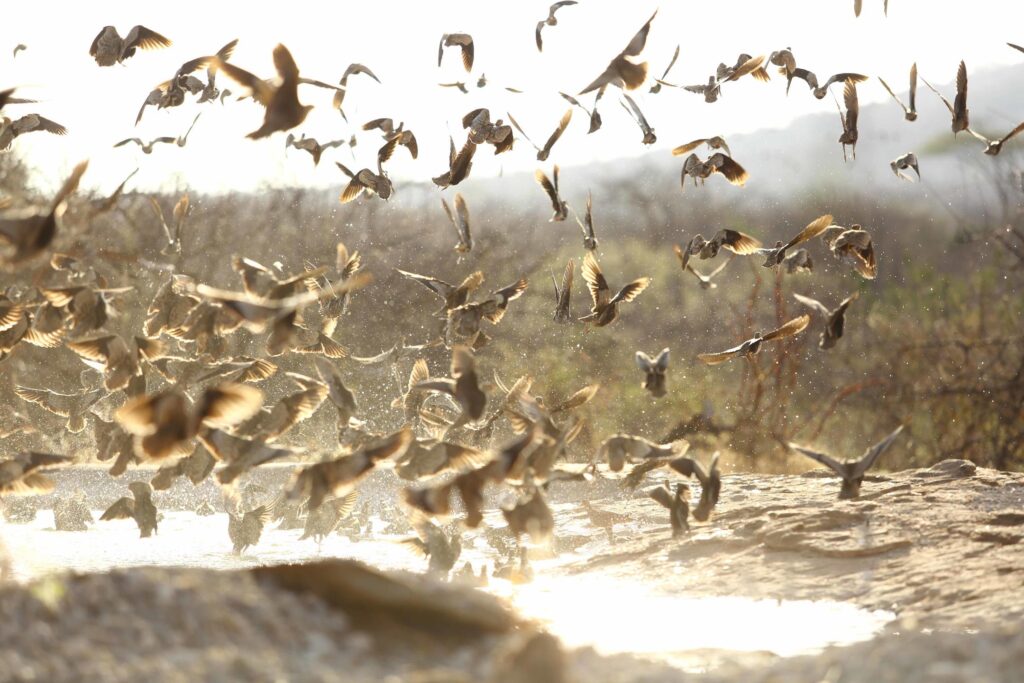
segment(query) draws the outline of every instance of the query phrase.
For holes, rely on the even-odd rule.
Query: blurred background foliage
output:
[[[109,285],[135,287],[115,303],[121,313],[107,328],[123,335],[139,334],[149,300],[172,268],[220,288],[241,289],[229,261],[235,253],[297,273],[305,262],[332,265],[337,241],[359,250],[375,282],[355,295],[335,338],[356,355],[373,356],[403,339],[413,345],[437,338],[442,322],[431,315],[440,302],[429,291],[395,273],[396,267],[457,282],[476,269],[484,270],[486,292],[527,276],[531,286],[498,326],[486,330],[495,340],[477,354],[482,376],[489,382],[496,376],[507,385],[524,373],[534,377],[534,392],[553,402],[594,381],[603,388],[581,412],[586,427],[571,449],[573,459],[588,460],[605,437],[623,431],[660,441],[687,437],[699,455],[722,449],[729,467],[739,470],[789,471],[809,465],[785,449],[787,441],[815,444],[851,458],[903,422],[909,427],[899,447],[887,453],[883,467],[923,466],[944,458],[967,458],[986,466],[1021,470],[1024,462],[1024,195],[1012,149],[999,158],[974,161],[991,180],[989,205],[963,216],[944,200],[890,201],[842,185],[802,189],[786,202],[744,197],[744,191],[670,187],[637,169],[608,177],[592,187],[600,263],[613,289],[643,274],[653,277],[653,285],[609,327],[594,329],[553,323],[553,278],[571,257],[577,264],[572,310],[578,318],[590,307],[579,267],[584,252],[574,220],[552,224],[541,188],[505,195],[501,179],[471,181],[461,188],[469,203],[476,246],[461,264],[451,247],[456,241],[433,186],[400,182],[392,202],[365,197],[341,207],[333,194],[299,188],[223,196],[192,196],[181,257],[164,256],[162,231],[145,194],[127,191],[111,212],[88,219],[98,197],[77,196],[53,247],[92,264]],[[787,238],[823,212],[843,226],[859,223],[872,233],[879,262],[878,280],[864,281],[816,240],[809,247],[815,266],[813,274],[788,275],[760,267],[761,257],[733,258],[709,291],[680,269],[671,245],[727,227],[750,233],[768,244]],[[755,359],[706,368],[695,354],[726,348],[806,311],[791,296],[795,292],[817,298],[831,308],[854,291],[860,295],[848,311],[845,336],[831,352],[817,349],[820,317],[797,339],[769,346]],[[69,350],[46,351],[22,344],[0,367],[0,396],[10,403],[14,382],[73,392],[84,367]],[[371,429],[386,430],[402,425],[401,411],[389,407],[400,388],[390,366],[363,366],[343,358],[338,364]],[[670,347],[669,395],[654,401],[644,391],[632,356],[638,349],[653,354]],[[89,456],[92,430],[73,437],[56,429],[62,420],[21,402],[14,408],[38,421],[42,433],[31,438]],[[31,188],[29,171],[15,154],[0,155],[0,192],[25,205],[39,200]],[[287,441],[320,455],[334,448],[333,417],[325,410],[290,434]],[[43,263],[0,274],[2,286],[63,285],[62,276]],[[443,347],[424,350],[433,375],[448,374],[449,353]],[[270,400],[293,389],[281,372],[264,386]],[[313,374],[308,356],[279,358],[282,368]],[[233,351],[261,354],[262,345],[240,330]],[[156,197],[168,215],[178,195]],[[409,358],[396,369],[403,383],[413,362]],[[705,273],[719,262],[693,261]],[[493,438],[508,436],[506,425]]]

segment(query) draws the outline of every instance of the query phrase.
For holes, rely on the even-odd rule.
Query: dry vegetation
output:
[[[975,216],[951,215],[944,204],[878,204],[844,189],[806,194],[787,205],[720,202],[697,190],[653,196],[642,180],[611,178],[593,190],[602,267],[613,287],[640,275],[652,275],[655,284],[612,327],[595,330],[554,324],[550,271],[559,273],[570,256],[579,263],[582,251],[575,223],[550,223],[540,189],[526,202],[499,202],[494,191],[484,200],[471,183],[464,192],[472,209],[476,245],[468,260],[457,264],[452,234],[433,188],[399,183],[400,194],[389,203],[366,199],[341,207],[329,193],[300,189],[227,196],[193,197],[180,258],[161,255],[162,235],[145,195],[127,192],[112,211],[88,221],[92,203],[79,195],[53,248],[91,262],[110,285],[134,285],[135,291],[120,299],[112,331],[134,335],[155,288],[167,278],[165,264],[218,287],[239,288],[228,259],[236,252],[265,263],[281,260],[290,272],[307,262],[330,264],[338,239],[361,252],[376,282],[353,298],[348,317],[334,337],[357,355],[375,355],[401,339],[420,344],[438,336],[434,295],[393,272],[398,267],[454,281],[479,268],[493,289],[527,275],[531,287],[494,333],[502,339],[479,354],[487,380],[493,369],[507,382],[526,372],[536,377],[535,388],[552,400],[595,380],[603,387],[585,411],[587,425],[573,449],[576,458],[588,459],[601,438],[620,430],[660,440],[685,436],[701,449],[726,449],[739,469],[789,469],[786,441],[815,442],[851,457],[899,423],[907,423],[909,438],[886,456],[885,468],[925,464],[957,456],[1000,469],[1021,469],[1024,459],[1024,189],[1011,170],[1016,155],[1008,153],[996,160],[984,159],[998,201]],[[762,268],[758,258],[736,258],[718,278],[719,288],[704,292],[693,277],[680,271],[669,245],[731,226],[772,243],[828,210],[839,224],[860,223],[872,231],[879,256],[879,279],[866,282],[813,243],[814,274],[787,275]],[[801,312],[791,293],[808,294],[832,306],[855,290],[861,294],[848,314],[846,335],[831,352],[817,349],[819,319],[801,337],[767,349],[752,361],[707,368],[694,360],[698,352],[722,349]],[[63,392],[75,389],[83,366],[71,352],[48,352],[23,345],[0,368],[0,393],[8,397],[12,382],[45,383]],[[401,424],[401,412],[388,407],[398,388],[390,371],[341,363],[370,427],[383,430]],[[669,396],[655,402],[642,390],[633,351],[656,352],[666,345],[672,349]],[[0,158],[0,194],[30,202],[27,170],[9,155]],[[43,263],[0,275],[6,285],[59,284],[62,276]],[[323,414],[291,435],[296,442],[333,426]],[[434,375],[446,370],[448,353],[442,347],[425,352]],[[577,276],[573,312],[585,313],[585,292]],[[54,418],[28,405],[17,406],[45,426]],[[87,453],[89,430],[64,444]],[[309,362],[305,357],[288,357],[281,365],[298,370]],[[167,213],[177,197],[159,198]],[[284,393],[283,380],[267,393]]]

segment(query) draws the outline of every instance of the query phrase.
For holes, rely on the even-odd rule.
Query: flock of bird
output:
[[[722,486],[717,453],[705,464],[688,454],[686,440],[658,444],[631,434],[606,437],[586,468],[572,467],[565,455],[584,424],[576,412],[600,390],[594,383],[556,404],[541,400],[527,374],[510,385],[486,380],[477,357],[529,285],[525,278],[486,293],[481,270],[453,284],[439,278],[400,270],[404,277],[429,289],[441,299],[439,337],[422,345],[399,343],[374,358],[353,357],[333,336],[352,296],[373,282],[358,253],[339,243],[334,263],[288,272],[237,255],[232,261],[239,289],[219,290],[176,270],[160,284],[140,327],[130,337],[108,331],[117,298],[130,288],[113,286],[88,263],[53,249],[70,199],[88,166],[83,161],[45,207],[12,209],[13,198],[0,198],[0,266],[10,273],[48,257],[52,272],[45,285],[13,286],[0,296],[0,361],[26,345],[76,354],[90,368],[73,394],[17,384],[16,398],[66,419],[65,430],[76,435],[92,423],[97,459],[112,462],[110,476],[121,477],[131,465],[159,464],[150,482],[134,481],[100,519],[133,518],[144,537],[157,531],[159,515],[151,496],[183,476],[196,484],[212,476],[232,495],[230,534],[237,553],[256,543],[271,517],[307,525],[307,536],[322,538],[357,510],[357,486],[375,469],[388,467],[409,484],[400,494],[418,537],[412,541],[441,569],[457,554],[458,535],[435,522],[457,516],[466,529],[484,522],[485,491],[499,487],[515,492],[515,503],[501,510],[512,537],[542,541],[552,535],[555,520],[545,498],[549,486],[630,470],[622,482],[634,488],[658,468],[700,483],[700,499],[691,509],[689,485],[667,480],[648,494],[667,509],[674,537],[687,533],[690,519],[710,520]],[[681,87],[711,103],[744,77],[768,83],[774,66],[789,87],[799,78],[819,100],[837,86],[842,92],[840,144],[856,155],[859,86],[868,76],[845,71],[823,80],[798,62],[791,48],[720,64],[705,84],[679,86],[667,81],[680,50],[657,79],[649,79],[648,63],[640,61],[656,12],[590,84],[574,96],[561,93],[570,105],[542,146],[533,142],[510,113],[506,122],[482,107],[463,115],[464,144],[450,140],[449,166],[432,180],[441,190],[464,182],[480,145],[505,154],[521,139],[545,162],[572,121],[574,109],[584,110],[592,134],[603,125],[598,106],[608,91],[619,93],[622,105],[640,128],[644,145],[656,142],[655,131],[629,92],[652,80],[650,94]],[[381,81],[361,63],[348,66],[337,86],[304,77],[284,44],[272,50],[277,78],[265,79],[231,63],[235,39],[211,55],[190,59],[146,96],[138,118],[151,106],[164,108],[223,101],[232,94],[215,84],[224,75],[265,110],[263,123],[247,136],[256,140],[300,127],[312,107],[299,101],[299,85],[331,91],[331,107],[341,112],[353,76]],[[871,233],[860,225],[840,226],[827,214],[814,219],[787,242],[767,247],[754,236],[722,228],[708,239],[699,234],[673,248],[683,274],[693,275],[704,289],[717,287],[714,278],[734,257],[761,257],[764,267],[796,274],[814,271],[813,243],[868,281],[876,278],[877,264]],[[553,223],[573,217],[581,229],[584,251],[580,272],[589,294],[590,311],[578,319],[571,310],[577,261],[570,259],[554,284],[555,324],[613,325],[653,282],[641,276],[614,290],[599,265],[591,197],[581,217],[560,195],[558,164],[535,175],[551,205]],[[337,445],[324,448],[315,464],[300,464],[275,500],[244,509],[233,488],[255,468],[304,455],[304,449],[286,443],[289,432],[322,409],[336,415]],[[845,317],[858,295],[849,295],[834,307],[798,294],[809,312],[727,348],[698,355],[709,366],[755,356],[764,346],[802,334],[817,317],[823,351],[841,343]],[[346,386],[344,368],[377,365],[393,369],[409,361],[413,367],[391,404],[403,426],[390,433],[373,433],[361,418],[358,398]],[[352,170],[337,161],[347,180],[339,200],[345,204],[364,194],[386,201],[395,191],[385,166],[400,146],[417,158],[417,137],[400,122],[380,117],[361,126],[382,136],[375,166]],[[702,183],[716,173],[740,187],[749,177],[721,135],[692,140],[672,150],[684,158],[680,179]],[[46,472],[73,461],[69,456],[25,450],[0,460],[0,497],[45,493],[55,486]],[[101,68],[124,63],[142,50],[171,47],[169,38],[140,25],[123,37],[110,25],[95,38],[89,52]],[[825,465],[843,479],[839,498],[857,497],[865,473],[898,436],[900,427],[857,460],[845,463],[804,445],[791,447]],[[965,131],[984,141],[990,156],[1024,128],[1023,123],[1000,140],[990,141],[969,129],[966,67],[961,61],[952,105],[937,91],[950,110],[953,133]],[[467,199],[459,192],[441,204],[456,232],[458,260],[471,258],[474,245]],[[652,400],[667,395],[670,352],[667,347],[653,358],[638,350],[634,358]],[[36,113],[0,123],[0,149],[7,149],[23,134],[41,131],[62,135],[65,127]],[[167,241],[163,253],[178,256],[189,205],[187,195],[174,207],[169,225],[159,201],[150,200]],[[438,66],[454,51],[468,75],[474,68],[474,39],[467,33],[446,33],[439,41]],[[301,364],[306,372],[285,372],[294,392],[268,405],[260,385],[277,373],[284,359]],[[307,151],[315,166],[331,148],[356,144],[356,138],[326,142],[288,132],[285,147]],[[557,1],[536,27],[537,50],[549,39],[576,1]],[[185,146],[200,114],[182,136],[125,139],[114,146],[136,145],[147,155],[159,144]],[[32,432],[31,423],[6,403],[2,437]],[[420,354],[441,345],[451,351],[447,374],[434,375]],[[908,106],[882,81],[912,123],[916,119],[917,65],[911,67]],[[0,110],[32,104],[10,89],[0,92]],[[892,161],[892,172],[920,171],[913,153]],[[116,205],[125,183],[112,196],[92,205],[92,218]],[[706,275],[693,263],[717,258],[723,249],[730,258]],[[252,356],[238,329],[261,341],[262,353]],[[605,527],[611,514],[586,504],[592,521]],[[498,425],[511,429],[512,438],[491,446]],[[595,93],[589,108],[577,98]],[[465,82],[442,84],[468,91]]]

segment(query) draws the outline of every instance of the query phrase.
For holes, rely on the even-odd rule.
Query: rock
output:
[[[976,473],[977,467],[973,462],[961,459],[948,459],[940,462],[925,470],[918,470],[915,475],[921,477],[941,476],[970,477]]]

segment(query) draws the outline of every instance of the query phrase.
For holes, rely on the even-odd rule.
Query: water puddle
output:
[[[567,574],[560,565],[580,555],[571,555],[533,562],[536,578],[531,583],[516,585],[493,578],[486,590],[509,600],[521,614],[543,623],[571,647],[590,646],[603,655],[625,653],[660,660],[688,670],[706,670],[715,657],[708,653],[770,653],[783,657],[815,653],[830,645],[842,645],[869,639],[895,616],[889,612],[864,610],[847,603],[824,601],[781,601],[735,597],[706,597],[660,592],[647,587],[644,577],[617,576],[601,572]],[[184,511],[167,511],[156,536],[140,540],[133,521],[98,522],[86,533],[53,531],[51,511],[41,509],[33,522],[22,525],[0,524],[0,537],[10,559],[15,580],[25,581],[63,570],[90,572],[137,566],[179,566],[224,569],[332,557],[359,559],[380,568],[422,571],[426,562],[399,542],[402,537],[377,537],[356,542],[332,533],[319,547],[313,540],[298,541],[301,531],[268,529],[254,551],[240,557],[230,552],[226,514],[203,517]],[[493,563],[493,556],[482,542],[467,541],[460,562]]]
[[[576,575],[568,576],[539,576],[534,582],[517,587],[507,595],[520,612],[543,622],[569,646],[590,646],[603,655],[630,653],[669,662],[684,669],[706,669],[706,655],[695,655],[698,651],[769,652],[782,657],[813,654],[831,645],[843,645],[869,639],[895,617],[891,612],[865,610],[848,603],[828,601],[750,599],[742,597],[704,597],[668,594],[647,589],[641,584],[610,576]]]

